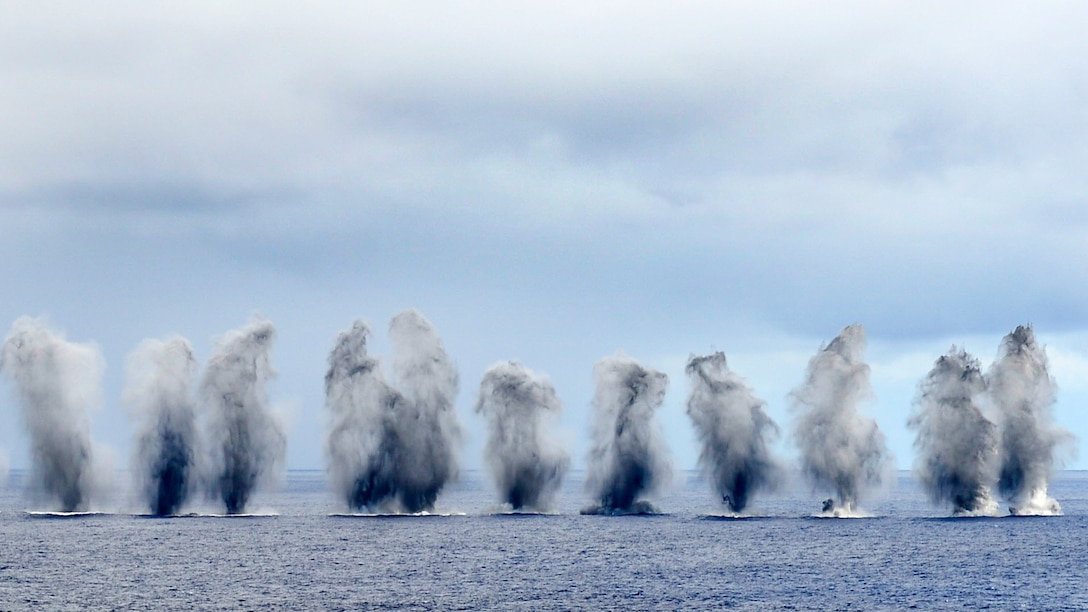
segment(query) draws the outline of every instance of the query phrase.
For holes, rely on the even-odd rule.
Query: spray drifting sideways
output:
[[[1014,515],[1054,515],[1062,513],[1059,503],[1047,495],[1047,486],[1057,447],[1072,442],[1072,434],[1052,423],[1051,407],[1055,402],[1055,385],[1048,372],[1047,360],[1044,349],[1037,344],[1033,329],[1029,326],[1020,326],[1003,338],[998,357],[987,374],[989,396],[995,411],[995,419],[1000,430],[998,449],[1000,459],[997,484],[999,493],[1010,502],[1010,513]]]
[[[793,437],[801,451],[802,470],[814,488],[833,491],[834,497],[824,502],[823,513],[839,516],[848,516],[857,514],[857,504],[865,492],[880,486],[889,468],[889,456],[882,433],[874,421],[859,414],[857,407],[860,401],[870,396],[869,369],[861,360],[865,344],[865,333],[862,326],[855,324],[847,327],[809,361],[805,382],[790,393],[796,418]]]
[[[761,490],[774,488],[781,474],[779,463],[771,456],[768,446],[778,434],[778,428],[764,410],[765,402],[756,398],[742,379],[728,368],[725,355],[721,351],[707,356],[690,358],[686,370],[691,379],[691,390],[687,404],[687,412],[694,425],[702,447],[699,459],[700,468],[710,477],[715,491],[732,512],[743,512],[751,496]]]
[[[394,385],[387,384],[382,376],[379,361],[367,355],[366,344],[370,331],[364,322],[356,321],[351,329],[340,334],[328,359],[329,368],[326,375],[326,403],[330,416],[326,453],[332,485],[351,509],[416,513],[432,509],[439,493],[457,474],[457,450],[460,440],[460,431],[453,405],[458,388],[458,375],[432,325],[415,310],[398,313],[391,321],[389,331],[394,350]]]
[[[925,380],[921,383],[914,413],[908,421],[908,427],[918,430],[914,445],[918,452],[915,470],[922,485],[934,504],[951,504],[955,515],[993,515],[997,507],[991,497],[988,483],[997,450],[996,426],[984,416],[975,399],[985,388],[978,360],[953,346],[947,354],[939,358]]]
[[[654,418],[654,413],[662,405],[668,381],[664,373],[644,367],[632,359],[620,354],[599,360],[593,369],[596,387],[593,403],[595,417],[588,463],[587,490],[597,501],[596,505],[583,509],[583,514],[654,513],[653,505],[639,498],[656,492],[671,478],[671,468],[660,425]]]
[[[266,320],[256,319],[242,329],[233,331],[221,338],[208,362],[200,388],[207,419],[207,439],[210,451],[210,493],[224,502],[228,514],[243,513],[253,493],[276,477],[282,468],[286,449],[286,438],[282,425],[270,409],[266,389],[268,383],[274,375],[270,360],[270,351],[275,332],[274,326]]]
[[[0,369],[12,380],[22,410],[23,422],[31,437],[32,451],[31,489],[33,495],[40,496],[43,503],[54,504],[62,512],[87,511],[108,483],[109,466],[99,464],[98,454],[91,439],[87,412],[100,401],[101,356],[94,347],[67,342],[39,319],[21,317],[14,322],[0,352]]]
[[[542,422],[545,417],[558,415],[562,410],[562,405],[549,381],[516,362],[508,361],[494,365],[486,371],[482,379],[475,411],[488,419],[489,433],[485,454],[493,480],[503,501],[514,509],[546,510],[554,497],[569,467],[570,456],[548,437]]]
[[[132,471],[135,479],[137,494],[154,515],[176,515],[193,491],[195,482],[196,422],[196,387],[197,363],[190,345],[183,337],[168,340],[145,340],[131,353],[127,361],[124,399],[129,405],[137,427],[136,447]]]

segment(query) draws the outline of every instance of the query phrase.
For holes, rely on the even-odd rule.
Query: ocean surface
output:
[[[150,518],[124,499],[109,513],[62,517],[28,513],[22,473],[14,472],[0,493],[0,610],[168,609],[415,610],[816,610],[944,609],[1088,610],[1088,472],[1061,472],[1049,490],[1066,513],[1056,517],[949,518],[949,510],[931,507],[908,473],[902,471],[884,496],[865,505],[871,518],[843,519],[816,518],[822,497],[800,486],[757,498],[750,518],[728,518],[695,473],[682,473],[675,488],[655,500],[660,516],[581,516],[578,511],[588,504],[578,472],[569,477],[553,514],[508,514],[495,502],[484,472],[468,472],[442,495],[434,515],[386,517],[336,516],[344,511],[327,488],[323,472],[289,472],[279,491],[260,494],[252,505],[255,516]]]

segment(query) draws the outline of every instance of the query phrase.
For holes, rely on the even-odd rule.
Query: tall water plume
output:
[[[181,337],[167,340],[144,340],[127,358],[125,397],[137,427],[135,454],[132,469],[138,496],[154,515],[175,515],[194,491],[196,472],[194,467],[196,452],[196,387],[197,363],[189,342]]]
[[[357,510],[382,508],[397,492],[396,462],[401,455],[398,445],[395,406],[400,396],[382,378],[379,361],[367,355],[367,341],[370,331],[364,322],[356,321],[350,329],[340,334],[329,357],[326,378],[326,405],[330,414],[329,429],[326,441],[326,454],[332,488],[342,496],[348,507]]]
[[[978,360],[966,352],[953,346],[947,354],[939,358],[925,380],[920,385],[914,411],[907,425],[917,431],[914,445],[918,453],[914,471],[934,504],[950,504],[955,514],[991,515],[997,508],[991,497],[989,485],[997,449],[996,426],[985,417],[975,400],[986,389]]]
[[[274,373],[270,360],[270,352],[276,329],[269,321],[257,318],[240,330],[231,331],[219,340],[212,356],[208,361],[200,389],[206,412],[210,464],[209,471],[211,493],[223,501],[229,514],[243,513],[253,493],[279,475],[282,469],[286,448],[286,439],[282,424],[270,409],[266,387]]]
[[[101,402],[100,383],[103,361],[97,349],[92,346],[67,342],[62,335],[50,329],[43,320],[22,316],[14,322],[0,352],[0,369],[11,379],[22,410],[22,421],[30,436],[32,466],[30,478],[31,494],[48,507],[67,512],[88,510],[109,485],[110,471],[92,442],[88,412]]]
[[[459,385],[458,374],[431,323],[415,310],[406,310],[396,315],[390,323],[389,332],[394,354],[393,371],[394,384],[401,397],[396,406],[398,439],[404,450],[404,459],[398,463],[398,498],[404,510],[414,513],[432,508],[440,492],[458,473],[458,454],[461,435],[454,404]]]
[[[764,411],[765,402],[755,397],[742,378],[729,369],[724,353],[717,352],[711,355],[690,357],[686,370],[691,380],[691,389],[687,405],[687,412],[695,427],[701,446],[699,461],[700,468],[711,478],[714,490],[732,512],[741,512],[747,507],[750,497],[761,490],[773,488],[781,476],[780,464],[771,456],[769,445],[778,434],[778,427]]]
[[[356,321],[350,329],[340,334],[329,357],[326,378],[326,402],[330,415],[326,454],[333,487],[353,510],[390,510],[414,513],[431,509],[444,486],[457,474],[457,456],[460,434],[453,403],[458,387],[457,374],[431,324],[415,310],[399,313],[390,323],[390,337],[395,351],[394,370],[396,388],[386,383],[381,372],[380,361],[367,355],[367,340],[371,330],[361,321]]]
[[[507,361],[494,365],[485,372],[481,382],[476,412],[486,417],[489,425],[489,434],[485,454],[495,484],[503,501],[515,509],[528,508],[538,510],[548,509],[570,465],[570,456],[548,434],[543,420],[558,415],[563,408],[550,381],[516,362]]]
[[[1055,384],[1048,372],[1048,362],[1044,348],[1037,344],[1032,326],[1019,326],[1002,340],[998,357],[987,374],[989,393],[1000,432],[998,490],[1011,504],[1010,511],[1014,514],[1061,514],[1060,504],[1047,494],[1048,482],[1058,447],[1072,442],[1072,434],[1053,423],[1052,407],[1055,402]]]
[[[809,361],[805,382],[791,392],[796,419],[794,425],[793,437],[801,452],[802,470],[814,488],[830,490],[835,496],[824,503],[825,512],[848,514],[856,511],[858,503],[866,492],[880,486],[888,471],[889,456],[882,433],[873,419],[865,417],[858,412],[858,403],[870,397],[869,368],[862,360],[865,343],[865,333],[862,326],[855,324],[847,327]]]
[[[599,360],[593,370],[596,388],[593,404],[595,415],[590,453],[588,459],[587,491],[595,498],[597,505],[584,509],[582,513],[607,513],[654,512],[652,505],[639,498],[656,493],[671,478],[671,468],[660,425],[653,415],[662,405],[669,378],[664,373],[642,366],[634,360],[621,354]]]

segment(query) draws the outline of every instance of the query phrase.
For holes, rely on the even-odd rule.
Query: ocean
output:
[[[1063,517],[950,518],[948,509],[932,508],[908,472],[900,472],[891,488],[865,506],[872,517],[852,519],[816,518],[822,496],[799,486],[755,498],[751,517],[729,518],[696,473],[683,473],[674,489],[654,501],[662,514],[645,516],[582,516],[578,511],[589,503],[577,471],[568,478],[553,514],[509,514],[496,503],[483,472],[468,472],[442,494],[432,516],[346,516],[327,486],[323,472],[290,471],[279,490],[258,495],[248,517],[196,515],[167,518],[142,517],[135,509],[67,517],[28,513],[21,472],[15,471],[0,495],[0,607],[4,610],[134,610],[157,609],[240,610],[850,610],[1088,610],[1088,569],[1082,559],[1088,546],[1088,472],[1061,471],[1051,483],[1050,493],[1063,505]]]

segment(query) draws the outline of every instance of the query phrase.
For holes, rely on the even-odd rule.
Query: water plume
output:
[[[865,333],[862,326],[855,324],[847,327],[809,361],[805,382],[791,392],[793,410],[797,416],[794,425],[793,437],[801,452],[802,471],[814,488],[830,490],[834,496],[824,503],[824,513],[848,517],[857,513],[857,505],[864,494],[881,485],[889,469],[889,456],[882,433],[873,419],[865,417],[858,412],[858,403],[870,397],[869,368],[862,360],[865,343]]]
[[[1058,447],[1072,442],[1072,434],[1053,423],[1051,408],[1055,402],[1055,384],[1048,372],[1048,363],[1044,348],[1037,344],[1032,326],[1019,326],[1002,340],[998,358],[987,373],[989,395],[1000,432],[999,451],[998,492],[1011,503],[1010,512],[1015,515],[1061,514],[1060,504],[1047,494],[1048,481]]]
[[[644,367],[634,360],[621,354],[599,360],[593,370],[596,388],[593,404],[595,415],[590,453],[588,459],[587,491],[595,498],[597,504],[581,511],[587,514],[654,513],[653,505],[639,498],[654,493],[671,479],[671,468],[660,425],[653,415],[662,405],[669,378],[664,373]]]
[[[914,411],[907,425],[918,431],[914,445],[918,452],[915,471],[924,489],[935,504],[950,504],[957,515],[987,515],[995,513],[996,505],[990,497],[989,482],[997,449],[996,428],[984,415],[974,400],[985,388],[978,360],[966,352],[953,346],[947,354],[939,358],[925,380],[920,385]]]
[[[326,378],[326,403],[330,416],[326,453],[332,485],[351,509],[416,513],[432,509],[439,493],[457,473],[457,451],[461,435],[453,403],[458,387],[458,375],[432,325],[416,311],[408,310],[397,315],[390,323],[390,336],[394,349],[395,386],[386,383],[381,372],[380,362],[367,354],[368,327],[361,320],[339,335],[329,356]]]
[[[145,340],[128,356],[124,399],[129,406],[137,427],[135,457],[132,468],[137,494],[154,515],[175,515],[189,498],[194,489],[195,480],[196,424],[196,387],[197,363],[189,342],[181,337],[167,340]]]
[[[768,446],[778,434],[777,426],[764,410],[766,403],[755,397],[742,378],[728,369],[725,353],[717,352],[711,355],[690,357],[686,370],[691,380],[691,390],[687,404],[687,412],[693,423],[702,447],[699,458],[700,468],[711,478],[714,490],[732,512],[741,512],[747,507],[750,497],[758,491],[774,487],[781,475],[781,468],[770,452]]]
[[[330,414],[329,430],[326,442],[326,453],[331,485],[343,498],[349,508],[356,510],[381,508],[395,495],[397,488],[395,465],[399,456],[394,408],[400,396],[382,378],[379,361],[367,355],[367,341],[370,331],[364,322],[356,321],[351,328],[339,335],[329,356],[326,378],[326,405]]]
[[[224,502],[228,514],[243,513],[253,493],[276,477],[282,468],[286,449],[286,439],[283,427],[270,408],[266,388],[274,373],[270,360],[270,348],[275,335],[275,328],[269,321],[257,318],[242,329],[230,332],[220,339],[206,367],[200,390],[207,417],[207,437],[210,453],[209,471],[211,494]]]
[[[103,363],[98,350],[92,346],[68,342],[39,318],[21,317],[14,322],[0,352],[0,368],[11,380],[22,410],[22,421],[30,436],[32,467],[30,477],[31,493],[42,502],[64,512],[89,510],[96,498],[108,486],[109,468],[101,459],[91,439],[88,411],[97,406],[101,399],[100,382]]]
[[[398,463],[398,498],[404,511],[415,512],[432,509],[439,493],[458,473],[458,451],[461,433],[453,403],[459,387],[458,374],[431,323],[415,310],[406,310],[396,315],[390,323],[389,334],[394,354],[393,371],[394,385],[403,400],[396,405],[398,441],[404,450],[404,459]]]
[[[476,412],[486,417],[489,425],[489,436],[484,453],[495,484],[503,501],[516,510],[527,508],[537,510],[547,509],[561,484],[570,464],[570,456],[548,436],[542,420],[562,412],[562,404],[550,382],[517,362],[507,361],[493,366],[486,371],[481,382]]]

